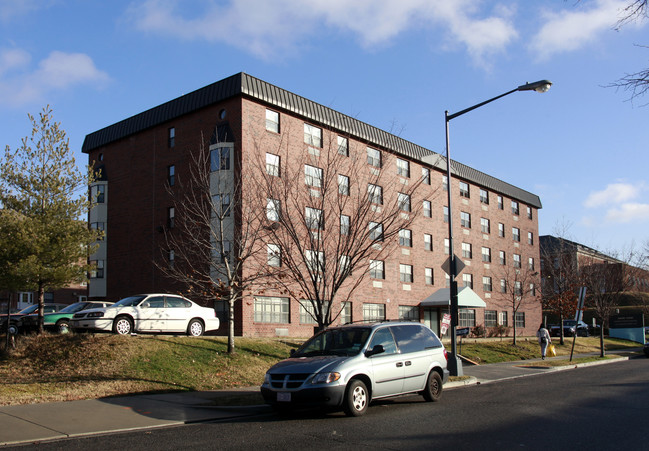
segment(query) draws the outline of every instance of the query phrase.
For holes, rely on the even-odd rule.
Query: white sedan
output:
[[[84,310],[74,314],[70,324],[72,330],[109,331],[123,335],[139,332],[185,333],[192,336],[199,336],[208,331],[218,330],[220,324],[214,309],[200,306],[181,296],[169,294],[142,294],[125,298],[108,307]]]

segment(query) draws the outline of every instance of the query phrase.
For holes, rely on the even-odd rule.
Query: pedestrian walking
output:
[[[546,351],[549,344],[551,344],[551,339],[548,330],[544,326],[542,322],[536,334],[537,335],[541,350],[542,358],[544,360],[546,355]]]

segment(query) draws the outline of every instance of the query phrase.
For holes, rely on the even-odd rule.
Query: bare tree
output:
[[[283,140],[276,149],[262,151],[259,143],[256,187],[267,201],[266,236],[268,249],[280,271],[274,273],[273,283],[289,296],[298,301],[311,316],[320,328],[326,327],[338,318],[353,292],[372,270],[377,278],[383,270],[382,262],[396,247],[401,229],[406,231],[415,218],[422,203],[416,194],[421,182],[420,174],[405,174],[409,167],[402,159],[398,175],[395,155],[364,148],[348,148],[346,139],[338,143],[336,134],[327,132],[324,138],[305,136],[306,145],[301,141],[301,133],[297,134],[299,142],[290,142],[291,133],[283,133]]]
[[[540,302],[536,292],[538,286],[539,278],[538,272],[528,266],[518,268],[510,265],[504,265],[500,271],[501,277],[501,284],[504,283],[499,292],[499,299],[512,313],[513,335],[513,345],[517,345],[517,333],[516,318],[518,311],[522,308],[524,309]]]
[[[162,251],[166,258],[158,266],[166,276],[176,281],[193,296],[216,306],[217,302],[225,302],[227,306],[228,330],[228,353],[235,353],[235,304],[251,286],[267,276],[264,265],[260,267],[247,265],[258,252],[265,252],[262,237],[263,231],[259,216],[264,211],[257,196],[251,195],[252,191],[243,189],[237,161],[232,159],[231,147],[212,144],[209,151],[202,141],[199,150],[191,154],[188,175],[185,179],[179,177],[173,188],[169,187],[168,191],[173,200],[173,212],[165,229],[166,248]]]
[[[619,303],[621,296],[633,286],[633,274],[635,269],[631,264],[633,254],[630,250],[624,258],[611,259],[611,261],[603,262],[599,259],[587,258],[581,265],[581,275],[582,285],[586,287],[588,298],[600,323],[600,356],[605,356],[604,337],[604,329],[608,324],[608,320],[614,309]]]
[[[541,247],[541,262],[543,279],[541,283],[543,308],[556,313],[559,317],[560,343],[564,344],[563,320],[574,314],[577,304],[577,294],[580,283],[580,276],[578,262],[574,243],[564,238],[566,229],[564,226],[557,237],[548,237]]]

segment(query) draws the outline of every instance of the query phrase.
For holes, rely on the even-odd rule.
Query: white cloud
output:
[[[414,28],[439,28],[447,37],[445,44],[463,45],[476,63],[482,64],[489,55],[503,51],[518,35],[510,18],[512,11],[499,6],[485,16],[479,7],[481,2],[473,0],[401,0],[397,2],[392,0],[314,0],[307,2],[300,0],[276,0],[270,3],[253,0],[204,1],[205,8],[188,15],[184,4],[176,0],[145,0],[132,4],[126,13],[127,18],[141,31],[183,39],[227,43],[264,58],[276,57],[295,50],[309,37],[316,38],[328,28],[350,33],[355,36],[363,47],[370,48],[387,44],[395,37]]]
[[[57,51],[53,51],[44,59],[38,63],[38,67],[34,69],[30,66],[31,56],[25,51],[18,49],[0,50],[0,104],[8,104],[14,106],[19,106],[43,100],[43,98],[53,92],[71,87],[80,84],[87,83],[102,85],[110,79],[106,73],[98,69],[88,55],[80,53],[68,53]]]
[[[46,6],[46,2],[37,0],[0,0],[0,21],[4,22],[29,13],[42,7]]]
[[[611,30],[614,26],[621,11],[630,2],[626,0],[596,0],[591,2],[581,2],[573,9],[567,9],[556,12],[546,11],[542,13],[544,24],[538,33],[532,39],[531,49],[541,60],[546,59],[554,54],[573,51],[583,47],[597,39],[602,32]]]
[[[615,183],[607,185],[605,189],[590,193],[584,202],[584,207],[592,209],[603,209],[602,215],[606,223],[620,223],[641,222],[649,220],[649,203],[638,202],[634,201],[643,195],[648,191],[646,183],[633,184],[625,183]],[[597,220],[591,217],[588,222],[597,224]]]

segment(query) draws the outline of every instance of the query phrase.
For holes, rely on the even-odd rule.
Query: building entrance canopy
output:
[[[461,308],[486,308],[486,304],[470,287],[463,287],[458,290],[458,306]],[[450,288],[441,288],[424,299],[420,304],[422,307],[435,307],[450,306]]]

